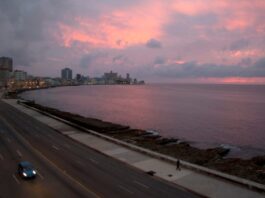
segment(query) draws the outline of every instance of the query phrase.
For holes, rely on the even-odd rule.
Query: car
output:
[[[18,167],[18,173],[21,177],[26,179],[27,178],[35,178],[37,174],[37,171],[36,171],[31,163],[27,161],[21,161],[23,162],[19,162]]]

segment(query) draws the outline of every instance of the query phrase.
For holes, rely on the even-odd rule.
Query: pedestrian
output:
[[[180,167],[180,160],[178,159],[176,163],[176,170],[181,170]]]

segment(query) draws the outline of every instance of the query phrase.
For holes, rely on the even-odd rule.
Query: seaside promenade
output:
[[[14,107],[18,110],[48,126],[60,133],[90,148],[107,156],[118,160],[132,167],[140,170],[146,173],[153,173],[153,175],[149,177],[154,177],[160,180],[165,181],[172,185],[185,191],[189,191],[201,196],[219,198],[227,197],[228,198],[238,197],[243,198],[261,198],[265,196],[265,194],[248,188],[242,185],[217,177],[210,175],[181,166],[181,170],[177,170],[175,165],[171,163],[131,149],[127,147],[115,143],[78,129],[52,117],[43,114],[27,107],[17,104],[17,100],[2,100],[6,103]],[[137,181],[132,181],[137,185],[142,187],[143,189],[151,191],[153,187],[151,183],[145,183]],[[102,162],[91,159],[90,162],[96,166]],[[132,194],[135,192],[129,188],[125,190]],[[55,145],[54,146],[56,151],[60,150],[61,148]]]

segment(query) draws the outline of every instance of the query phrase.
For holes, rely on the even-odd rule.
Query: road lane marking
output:
[[[60,172],[70,180],[78,185],[83,189],[89,193],[91,195],[92,195],[97,198],[101,198],[97,193],[93,191],[89,188],[67,173],[62,171],[62,169],[49,159],[32,145],[31,143],[20,134],[19,134],[13,126],[8,122],[7,122],[5,118],[0,115],[0,119],[5,122],[5,123],[21,141],[30,148],[31,148],[33,152],[41,157],[52,166]]]
[[[95,160],[91,158],[88,159],[95,164],[97,164],[99,163]]]
[[[51,147],[54,148],[56,150],[61,150],[59,148],[54,145]]]
[[[2,154],[0,154],[0,159],[3,160],[4,160],[4,158]]]
[[[17,183],[18,184],[20,184],[20,182],[14,174],[12,175],[14,179]]]
[[[40,172],[38,171],[37,173],[40,177],[43,181],[44,179],[44,178]]]
[[[131,194],[132,194],[134,193],[125,187],[120,185],[118,185],[118,186],[119,188]]]
[[[132,181],[135,183],[147,189],[149,189],[149,186],[146,185],[141,183],[142,182],[139,182],[135,180],[136,181]]]
[[[22,153],[18,150],[16,150],[16,151],[20,158],[21,156],[22,158]]]

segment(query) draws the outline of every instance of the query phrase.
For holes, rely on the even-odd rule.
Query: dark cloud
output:
[[[98,66],[98,62],[103,59],[106,59],[108,57],[108,53],[106,52],[90,52],[92,53],[86,54],[81,58],[80,63],[80,67],[87,68],[91,67]]]
[[[16,64],[26,66],[33,65],[35,61],[43,60],[45,54],[48,50],[51,45],[53,39],[49,32],[52,28],[54,30],[56,26],[57,20],[64,17],[56,11],[63,10],[65,5],[67,1],[58,0],[58,1],[47,0],[43,1],[29,0],[2,0],[0,8],[0,22],[1,26],[0,37],[0,54],[13,57]]]
[[[233,51],[238,50],[240,50],[249,46],[249,41],[245,39],[240,39],[231,43],[229,49]]]
[[[254,63],[252,66],[246,67],[235,65],[227,66],[223,65],[209,64],[199,64],[195,62],[189,62],[182,64],[169,64],[167,65],[165,64],[158,67],[152,67],[154,72],[157,76],[176,78],[197,77],[252,77],[265,77],[265,58],[263,58]]]
[[[255,62],[254,66],[257,68],[264,69],[265,69],[265,57],[263,58],[262,58]]]
[[[166,62],[166,59],[163,57],[156,57],[154,61],[154,62],[155,65],[160,64],[158,65],[163,64]]]
[[[146,46],[150,48],[161,48],[162,46],[161,42],[155,39],[151,39],[147,41]]]
[[[125,57],[122,55],[118,55],[114,57],[113,56],[112,62],[114,63],[118,61],[123,59]]]
[[[252,62],[252,59],[248,57],[249,58],[242,58],[238,65],[243,66],[251,66]]]

